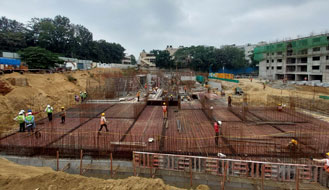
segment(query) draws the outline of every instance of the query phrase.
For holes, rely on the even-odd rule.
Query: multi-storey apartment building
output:
[[[155,67],[156,66],[155,64],[155,60],[156,58],[154,54],[152,53],[148,53],[144,50],[140,53],[139,60],[138,64],[141,66],[151,67]]]
[[[329,34],[322,34],[324,35],[311,36],[292,40],[284,41],[258,46],[254,49],[254,59],[259,61],[259,76],[264,79],[284,79],[296,81],[314,81],[329,82],[329,48],[328,44]]]

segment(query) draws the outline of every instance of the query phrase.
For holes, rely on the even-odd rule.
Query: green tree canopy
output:
[[[175,54],[175,63],[181,68],[190,68],[197,71],[201,71],[206,72],[210,69],[214,71],[218,70],[224,66],[229,69],[237,69],[247,67],[246,62],[244,54],[244,51],[236,47],[229,46],[225,46],[222,48],[218,49],[214,47],[210,46],[192,46],[190,47],[185,47],[177,50]]]
[[[155,61],[156,67],[163,68],[173,68],[175,67],[174,62],[171,56],[170,55],[169,51],[165,50],[153,50],[150,52],[154,54],[156,58]]]
[[[125,49],[119,44],[106,42],[105,40],[93,41],[93,34],[85,27],[81,25],[76,25],[70,22],[70,19],[66,17],[58,15],[54,19],[50,18],[32,18],[25,27],[25,25],[14,20],[10,20],[4,17],[0,18],[0,50],[5,51],[17,51],[32,46],[37,46],[66,57],[73,57],[81,59],[88,59],[96,61],[100,61],[106,63],[120,63],[124,56]]]
[[[27,48],[26,48],[22,51],[19,52],[22,58],[22,60],[26,62],[26,63],[29,67],[29,69],[47,69],[54,68],[56,64],[61,64],[64,62],[58,58],[58,55],[51,52],[43,48],[39,47],[29,47]]]
[[[132,65],[136,65],[137,63],[136,59],[134,55],[129,56],[131,57],[131,63]]]
[[[0,51],[18,51],[18,50],[26,47],[27,46],[26,41],[27,31],[23,24],[18,22],[15,20],[8,19],[5,17],[1,17],[0,20]]]

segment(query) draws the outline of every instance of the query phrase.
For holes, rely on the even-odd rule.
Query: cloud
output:
[[[132,53],[136,56],[144,49],[148,51],[154,49],[163,49],[168,45],[178,46],[203,45],[212,45],[218,47],[225,44],[237,44],[256,43],[260,41],[273,41],[289,37],[295,38],[299,35],[307,35],[313,32],[319,33],[328,29],[329,23],[326,14],[329,1],[325,0],[236,0],[229,1],[219,0],[122,0],[46,0],[32,0],[28,1],[10,0],[0,0],[0,15],[25,23],[34,17],[52,17],[59,15],[69,17],[72,23],[85,25],[93,34],[95,39],[101,39],[122,44],[128,53]]]

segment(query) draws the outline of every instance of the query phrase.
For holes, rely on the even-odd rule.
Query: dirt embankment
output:
[[[136,177],[130,177],[126,179],[114,180],[107,180],[95,178],[69,174],[62,172],[54,172],[51,168],[45,167],[38,167],[24,166],[16,164],[5,159],[0,158],[0,189],[35,190],[52,190],[59,189],[86,190],[90,189],[115,190],[138,190],[142,189],[149,190],[165,190],[180,189],[175,187],[164,184],[163,180],[159,179],[151,179]]]
[[[317,87],[305,86],[291,85],[287,86],[278,84],[272,84],[277,87],[275,89],[270,85],[266,85],[265,89],[263,89],[263,81],[258,80],[254,79],[252,82],[248,79],[239,79],[240,83],[236,83],[221,81],[226,94],[231,95],[233,94],[236,87],[241,87],[244,92],[248,94],[248,102],[253,105],[257,105],[262,106],[266,105],[268,102],[267,95],[274,96],[282,96],[287,97],[292,96],[301,98],[312,99],[314,97],[318,99],[320,95],[329,95],[329,88]],[[242,102],[242,96],[237,96],[233,95],[233,102]]]
[[[67,73],[41,74],[36,74],[26,73],[22,75],[18,73],[7,74],[0,76],[0,89],[5,89],[0,92],[0,133],[7,132],[10,130],[17,130],[18,126],[13,119],[17,116],[18,112],[22,109],[26,110],[30,109],[34,112],[41,112],[35,115],[37,120],[46,116],[44,110],[49,103],[55,110],[56,113],[63,106],[67,108],[75,104],[74,95],[78,95],[80,91],[85,91],[86,87],[86,80],[94,80],[98,74],[106,72],[120,72],[120,70],[114,69],[94,69],[89,71],[78,71]]]

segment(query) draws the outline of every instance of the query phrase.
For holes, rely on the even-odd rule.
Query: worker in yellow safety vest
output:
[[[109,131],[107,127],[107,121],[105,117],[105,113],[102,113],[101,116],[100,122],[100,126],[99,133],[101,131],[104,126],[105,128],[107,133]]]
[[[313,161],[321,163],[324,163],[324,169],[328,174],[329,172],[329,152],[327,152],[326,155],[327,158],[323,159],[312,159]]]
[[[19,114],[14,120],[18,122],[19,124],[19,132],[25,132],[25,121],[24,110],[21,110],[19,113]]]

